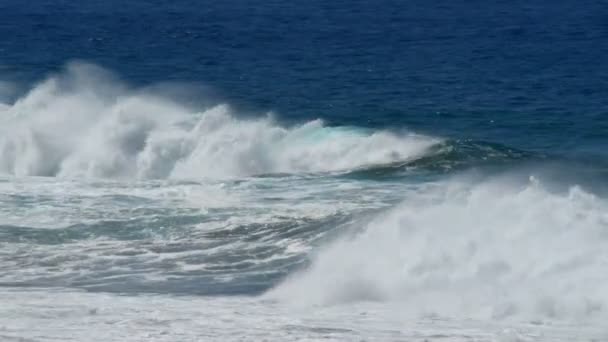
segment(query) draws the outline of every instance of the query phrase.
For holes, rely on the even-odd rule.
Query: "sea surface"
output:
[[[604,1],[530,1],[314,0],[133,1],[0,0],[0,341],[608,341],[608,4]]]

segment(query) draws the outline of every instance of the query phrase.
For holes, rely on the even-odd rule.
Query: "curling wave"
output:
[[[143,92],[129,90],[98,67],[72,63],[63,74],[49,78],[12,104],[0,106],[0,173],[21,176],[49,176],[105,178],[212,178],[235,177],[274,173],[330,172],[414,159],[440,140],[413,134],[401,134],[350,127],[326,127],[321,120],[311,121],[295,127],[283,127],[274,122],[271,117],[248,119],[237,118],[228,106],[222,104],[198,113],[169,99]]]

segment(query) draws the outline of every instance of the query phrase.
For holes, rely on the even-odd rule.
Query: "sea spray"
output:
[[[225,178],[274,173],[290,173],[343,171],[410,160],[424,154],[427,149],[441,140],[409,133],[398,134],[386,131],[373,131],[352,127],[327,127],[320,119],[289,127],[281,126],[268,116],[253,118],[241,118],[226,104],[200,110],[185,107],[168,98],[129,89],[103,70],[88,65],[71,64],[65,72],[42,82],[12,104],[0,108],[0,173],[21,176],[48,176],[126,179],[175,178]]]
[[[314,258],[310,267],[290,277],[266,296],[297,305],[335,305],[363,301],[382,301],[398,307],[400,312],[423,316],[432,315],[488,319],[519,318],[537,320],[570,319],[600,319],[605,317],[608,304],[608,292],[605,285],[608,280],[608,202],[574,185],[565,191],[555,192],[534,177],[523,183],[512,177],[502,176],[477,182],[459,177],[421,187],[418,193],[409,193],[402,204],[378,216],[353,236],[345,237],[321,250]]]

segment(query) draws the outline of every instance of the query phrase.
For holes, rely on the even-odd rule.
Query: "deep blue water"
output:
[[[228,0],[224,1],[77,1],[29,1],[0,0],[0,76],[24,89],[73,60],[83,60],[112,70],[129,83],[136,85],[160,82],[191,82],[205,87],[207,93],[252,112],[274,111],[282,120],[298,122],[320,117],[333,125],[375,126],[414,131],[460,139],[482,140],[525,150],[593,157],[605,157],[608,138],[608,3],[601,1],[396,1],[275,1]]]

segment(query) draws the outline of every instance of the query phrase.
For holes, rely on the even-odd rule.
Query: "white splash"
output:
[[[565,192],[551,192],[535,178],[524,184],[501,178],[475,184],[455,179],[437,184],[409,195],[402,204],[369,223],[358,235],[333,243],[316,256],[310,268],[294,276],[269,293],[269,297],[300,305],[331,305],[362,301],[377,301],[399,303],[403,311],[419,315],[436,315],[463,318],[500,319],[514,317],[535,320],[584,320],[605,319],[608,313],[608,201],[574,186]]]
[[[319,119],[293,127],[280,126],[269,117],[245,119],[236,117],[228,106],[222,105],[201,111],[193,110],[167,98],[140,91],[129,90],[105,71],[91,65],[71,64],[64,73],[50,78],[13,103],[0,106],[0,173],[21,176],[44,176],[110,178],[225,178],[269,173],[330,172],[407,160],[423,154],[437,139],[411,134],[400,135],[383,131],[372,132],[361,129],[345,127],[326,127]]]

